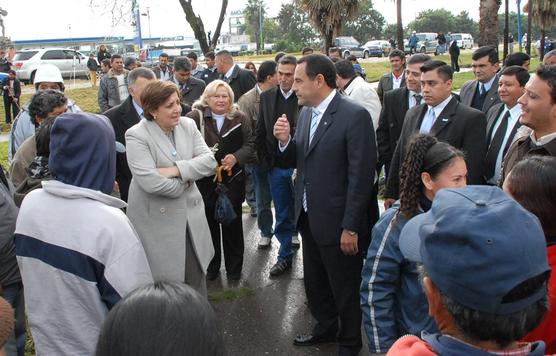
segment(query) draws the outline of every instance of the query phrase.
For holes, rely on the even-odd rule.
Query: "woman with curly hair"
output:
[[[361,303],[364,325],[371,353],[385,353],[399,337],[408,334],[418,334],[422,331],[434,332],[437,328],[434,320],[428,316],[428,304],[418,279],[418,273],[416,264],[405,259],[399,248],[399,236],[406,222],[416,215],[429,210],[436,193],[441,189],[462,187],[466,185],[467,169],[463,153],[447,143],[439,142],[435,137],[428,135],[418,135],[413,138],[400,171],[400,200],[384,213],[372,230],[372,238],[362,272]]]

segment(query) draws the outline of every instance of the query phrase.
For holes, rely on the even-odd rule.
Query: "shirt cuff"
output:
[[[291,140],[291,136],[289,136],[287,143],[284,145],[283,146],[279,140],[278,145],[280,152],[284,152],[288,146]]]

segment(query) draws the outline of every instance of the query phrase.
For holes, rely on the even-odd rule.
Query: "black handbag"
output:
[[[234,221],[237,217],[230,199],[228,195],[228,189],[222,182],[222,172],[223,168],[221,165],[217,170],[217,184],[216,191],[218,195],[215,205],[214,219],[221,224],[229,224]],[[231,176],[232,172],[228,170],[228,175]]]

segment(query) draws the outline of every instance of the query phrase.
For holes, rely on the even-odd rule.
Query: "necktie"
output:
[[[433,108],[429,108],[429,109],[426,116],[423,121],[420,128],[420,133],[424,134],[428,134],[430,131],[436,119],[436,117],[435,112]]]
[[[488,179],[492,178],[495,172],[496,161],[500,151],[507,130],[509,117],[510,117],[510,112],[506,111],[489,145],[485,161],[485,177]]]
[[[421,104],[422,96],[419,94],[415,94],[413,95],[415,99],[416,105],[417,106]]]
[[[486,92],[484,84],[481,83],[480,86],[480,94],[482,98],[483,96],[483,99],[486,95]]]
[[[315,133],[318,126],[319,120],[317,120],[318,116],[320,115],[320,111],[315,108],[312,109],[312,114],[310,126],[309,139],[309,144],[310,144],[313,138]],[[306,191],[304,188],[302,204],[304,211],[307,212],[307,202]]]
[[[318,109],[314,108],[312,110],[312,114],[310,126],[309,140],[309,144],[311,143],[315,133],[318,126],[319,120],[317,120],[318,116],[320,115],[320,111]]]

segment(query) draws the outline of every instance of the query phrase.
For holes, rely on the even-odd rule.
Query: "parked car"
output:
[[[87,66],[87,59],[85,55],[75,50],[67,48],[45,48],[43,49],[33,49],[17,51],[15,56],[13,62],[18,78],[25,83],[33,83],[36,70],[41,64],[53,64],[59,68],[63,77],[69,78],[74,76],[79,77],[86,77],[89,73]]]
[[[350,55],[354,55],[357,57],[362,58],[364,54],[364,47],[360,45],[360,43],[354,38],[350,36],[339,36],[341,37],[336,37],[335,42],[335,47],[339,48],[343,58],[346,59]]]
[[[456,40],[459,47],[463,49],[472,49],[474,44],[474,40],[470,33],[455,33],[451,35],[451,40]]]
[[[437,33],[417,33],[416,35],[418,39],[417,48],[417,52],[426,53],[432,53],[437,54],[438,41],[437,38]],[[404,39],[404,49],[406,53],[410,53],[409,43],[408,39]]]
[[[367,42],[363,45],[364,49],[363,57],[366,58],[375,56],[377,57],[388,56],[391,50],[392,50],[391,45],[388,41],[384,40],[372,40]]]

